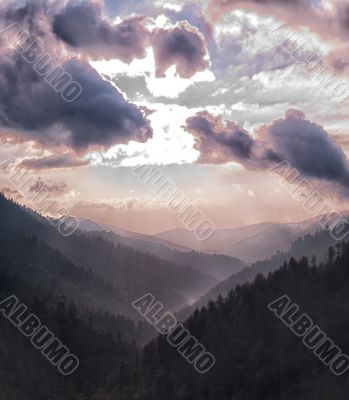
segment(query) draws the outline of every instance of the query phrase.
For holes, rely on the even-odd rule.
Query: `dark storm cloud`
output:
[[[95,59],[119,59],[125,62],[129,63],[136,58],[140,59],[145,57],[145,47],[148,41],[149,33],[145,26],[146,18],[141,16],[135,16],[126,18],[116,26],[103,18],[100,6],[88,1],[80,2],[73,0],[68,3],[59,13],[54,16],[52,25],[53,31],[57,37],[73,48],[82,50]]]
[[[285,118],[274,121],[271,125],[265,127],[265,139],[270,147],[283,159],[288,161],[305,176],[312,178],[336,182],[348,188],[349,186],[349,167],[347,158],[341,148],[329,135],[322,126],[311,122],[305,119],[305,115],[299,111],[289,110],[286,114]]]
[[[44,0],[38,0],[16,1],[4,0],[0,6],[0,10],[1,20],[7,24],[15,22],[21,24],[21,25],[25,24],[32,35],[43,36],[48,32],[41,28],[42,19],[48,11],[48,1]],[[50,7],[55,8],[55,2],[50,2]]]
[[[144,112],[125,100],[122,95],[113,85],[102,79],[98,73],[86,63],[72,58],[66,55],[61,65],[55,61],[60,48],[56,39],[49,29],[50,25],[46,13],[48,3],[43,1],[29,1],[20,3],[4,2],[1,7],[0,22],[3,27],[17,22],[33,43],[38,43],[44,53],[51,61],[43,73],[24,57],[25,52],[21,54],[7,46],[11,39],[18,31],[9,29],[1,30],[3,39],[0,46],[0,126],[16,135],[20,134],[26,140],[33,140],[45,147],[62,146],[79,151],[85,151],[92,147],[109,147],[115,144],[127,143],[131,140],[144,142],[152,136],[152,131]],[[69,103],[63,100],[57,86],[49,83],[54,80],[54,74],[59,81],[59,75],[68,76],[81,86],[82,94],[74,101]],[[50,3],[51,10],[56,8]],[[21,42],[22,48],[26,47]]]
[[[287,161],[305,177],[328,182],[332,184],[336,184],[345,189],[349,189],[349,166],[347,158],[342,150],[322,127],[307,120],[302,112],[297,110],[289,110],[283,118],[275,121],[271,124],[261,128],[257,139],[253,139],[243,128],[230,121],[223,123],[220,117],[213,117],[207,113],[201,113],[187,120],[187,130],[194,135],[196,142],[196,149],[200,151],[199,163],[223,163],[231,161],[237,162],[251,169],[263,169],[270,168],[283,161]]]
[[[155,55],[157,71],[157,76],[163,76],[164,72],[172,65],[176,65],[178,73],[185,78],[189,78],[197,72],[205,69],[209,63],[205,60],[206,50],[204,40],[195,28],[189,25],[188,21],[204,30],[207,35],[211,35],[210,26],[198,10],[187,5],[177,17],[186,17],[186,22],[179,23],[177,27],[168,29],[157,29],[151,34],[146,27],[146,18],[142,16],[131,16],[116,25],[103,18],[101,6],[88,1],[82,2],[71,0],[61,11],[54,16],[52,24],[55,35],[69,46],[83,52],[94,59],[119,59],[129,64],[135,58],[140,59],[145,58],[145,47],[152,45]]]
[[[233,159],[238,161],[244,164],[249,163],[253,155],[253,150],[254,140],[245,130],[235,123],[227,121],[224,125],[219,117],[213,117],[207,112],[202,112],[187,120],[187,128],[189,132],[193,134],[196,140],[196,144],[195,148],[200,151],[200,162],[218,164],[226,162]]]
[[[40,158],[34,157],[36,158],[30,158],[23,160],[19,166],[20,168],[24,168],[30,170],[41,170],[73,168],[79,167],[83,166],[88,165],[88,161],[79,158],[75,155],[71,154],[57,154],[49,156]]]
[[[152,130],[143,112],[134,105],[127,102],[114,86],[102,79],[96,71],[83,62],[71,59],[64,63],[62,67],[82,88],[82,94],[72,103],[65,102],[32,68],[33,67],[16,54],[9,58],[5,55],[0,55],[0,121],[1,125],[12,130],[19,131],[29,139],[33,139],[47,146],[54,146],[63,145],[78,150],[85,150],[93,146],[102,146],[109,147],[115,144],[127,143],[131,140],[144,142],[152,136]]]
[[[206,49],[204,41],[200,34],[192,27],[186,23],[180,22],[175,28],[167,29],[159,29],[154,32],[151,40],[153,46],[157,71],[157,76],[163,76],[166,70],[172,65],[176,65],[177,73],[184,78],[190,78],[197,72],[202,71],[207,68],[208,64],[205,58],[206,54]]]

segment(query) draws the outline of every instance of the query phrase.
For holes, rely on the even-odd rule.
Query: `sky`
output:
[[[337,211],[348,210],[349,168],[348,160],[349,54],[347,47],[349,32],[349,6],[346,1],[335,0],[200,0],[155,1],[141,0],[116,1],[112,0],[0,0],[0,169],[0,189],[6,196],[41,212],[37,196],[45,190],[59,206],[42,212],[51,215],[66,213],[119,226],[149,235],[184,226],[169,209],[168,203],[135,174],[135,169],[145,165],[156,168],[219,228],[229,228],[262,222],[293,222],[312,217],[302,203],[289,194],[295,182],[283,185],[271,171],[285,160],[329,204]],[[56,80],[52,71],[64,74],[62,81]]]

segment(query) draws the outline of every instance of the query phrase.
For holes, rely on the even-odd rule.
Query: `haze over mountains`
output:
[[[205,306],[211,301],[215,300],[220,296],[227,296],[230,291],[239,285],[243,285],[254,281],[258,275],[266,276],[277,269],[287,261],[292,258],[297,260],[302,257],[306,257],[313,263],[321,263],[327,260],[328,250],[331,246],[337,246],[338,242],[332,236],[329,231],[322,230],[313,234],[308,234],[301,237],[290,243],[290,249],[287,251],[279,251],[268,259],[257,261],[247,268],[230,276],[229,278],[219,283],[194,304],[182,310],[178,313],[181,319],[185,319],[191,315],[195,310]]]
[[[80,229],[87,231],[103,231],[112,232],[122,237],[137,239],[139,241],[129,242],[132,247],[137,246],[141,249],[146,251],[148,245],[148,251],[157,254],[151,243],[158,243],[167,247],[185,252],[195,250],[202,253],[219,254],[239,259],[245,263],[249,264],[269,258],[278,251],[282,251],[287,252],[290,248],[292,242],[301,236],[317,232],[322,229],[316,218],[310,218],[303,221],[291,223],[270,223],[268,222],[236,228],[228,229],[216,229],[212,237],[207,240],[203,241],[198,240],[190,230],[184,229],[176,229],[157,234],[153,236],[149,235],[143,235],[125,230],[116,226],[103,224],[90,220],[80,220]],[[327,221],[331,221],[331,217],[327,217]]]
[[[1,195],[0,200],[1,233],[3,238],[3,252],[7,257],[18,259],[18,263],[33,261],[33,268],[40,271],[51,281],[57,282],[61,287],[61,293],[67,295],[67,291],[76,300],[77,294],[74,289],[79,282],[78,275],[82,275],[81,282],[86,284],[90,281],[100,282],[95,284],[93,290],[83,285],[77,286],[76,290],[82,290],[87,302],[87,306],[97,309],[103,304],[104,308],[115,313],[119,313],[132,317],[137,317],[131,306],[132,301],[148,292],[152,292],[171,310],[175,311],[186,304],[194,302],[197,297],[204,293],[217,282],[215,278],[203,272],[198,271],[188,265],[180,265],[166,260],[162,260],[148,253],[142,253],[132,248],[115,244],[101,237],[85,234],[78,231],[70,237],[63,237],[47,220],[13,203]],[[75,283],[65,281],[75,271]],[[37,276],[33,271],[33,276],[41,280],[41,272]],[[54,268],[47,274],[47,268]],[[18,246],[23,250],[18,253]],[[63,273],[66,269],[70,274]]]
[[[246,264],[240,260],[234,257],[230,257],[222,254],[208,254],[199,252],[176,244],[170,241],[151,236],[143,235],[123,230],[111,225],[100,224],[89,220],[80,220],[79,228],[84,231],[89,232],[90,235],[104,237],[114,243],[133,248],[145,253],[149,253],[166,260],[182,265],[189,265],[193,268],[210,275],[215,279],[219,281],[224,280],[232,274],[244,268]]]
[[[327,376],[325,368],[304,354],[294,341],[286,339],[266,313],[265,303],[278,294],[280,284],[305,306],[312,307],[314,314],[344,348],[349,350],[349,345],[342,334],[345,322],[342,309],[335,310],[337,329],[331,331],[327,316],[317,303],[326,304],[333,309],[335,294],[346,301],[348,247],[335,241],[327,230],[297,238],[286,252],[278,252],[271,257],[248,266],[238,259],[220,254],[207,254],[192,250],[181,251],[169,245],[169,241],[153,242],[150,237],[126,237],[131,233],[118,231],[113,227],[102,227],[89,221],[85,232],[77,231],[69,238],[64,237],[44,218],[31,210],[20,206],[0,195],[0,294],[3,298],[13,293],[24,301],[79,357],[82,368],[67,381],[56,375],[53,367],[46,368],[45,363],[4,318],[0,319],[1,330],[0,355],[4,361],[0,367],[0,395],[9,400],[60,400],[64,398],[94,400],[110,400],[114,398],[122,400],[183,400],[194,397],[199,400],[236,399],[255,400],[260,395],[282,400],[284,391],[272,385],[271,381],[284,379],[293,364],[288,363],[290,346],[296,346],[297,370],[292,373],[307,377],[298,379],[297,390],[303,397],[316,392],[324,399],[335,392],[339,400],[345,400],[346,386],[335,389],[333,378]],[[183,320],[189,317],[186,326],[216,357],[216,368],[202,379],[161,337],[152,341],[157,335],[155,329],[140,319],[130,303],[146,293],[151,293],[162,302],[166,310],[173,310]],[[286,357],[278,368],[265,373],[262,364],[276,364],[272,354],[270,335],[274,335],[285,348],[277,357]],[[279,231],[280,225],[270,226],[263,228],[270,234]],[[32,369],[25,375],[21,366],[21,362],[30,363]],[[34,386],[38,375],[44,380],[38,391]],[[319,295],[319,288],[326,287],[327,282],[331,282],[329,291]],[[317,375],[322,375],[323,383],[322,388],[317,388]],[[309,362],[316,374],[308,375]],[[327,251],[330,245],[335,245],[337,250]],[[255,379],[256,370],[264,379]],[[13,384],[18,377],[22,379],[18,385]],[[301,225],[310,230],[311,223]],[[222,349],[219,343],[225,343],[227,347]],[[245,230],[252,232],[254,227]]]
[[[336,375],[331,372],[329,366],[338,350],[331,346],[334,342],[345,354],[349,354],[349,342],[347,333],[348,321],[349,249],[348,245],[340,246],[337,257],[330,256],[321,266],[315,263],[311,266],[306,258],[301,258],[298,262],[294,259],[284,263],[283,267],[265,277],[259,275],[253,283],[241,285],[230,291],[225,298],[221,297],[204,308],[198,310],[186,321],[185,326],[190,332],[194,332],[198,340],[216,356],[216,365],[204,375],[200,374],[188,363],[161,337],[147,345],[144,350],[142,361],[130,370],[130,375],[136,371],[137,378],[132,380],[121,392],[121,400],[134,398],[138,400],[155,399],[180,400],[190,399],[203,400],[236,400],[333,399],[346,400],[349,389],[348,370]],[[302,343],[302,337],[296,335],[268,309],[268,304],[287,294],[299,308],[298,316],[292,315],[291,326],[304,311],[330,337],[329,346],[320,347],[322,342],[312,340],[312,347],[308,348]],[[318,347],[321,360],[312,351]]]
[[[91,232],[102,232],[100,231],[112,232],[117,235],[124,237],[136,239],[140,239],[146,241],[150,241],[156,243],[165,244],[170,247],[175,248],[186,251],[190,250],[190,248],[180,245],[162,238],[157,238],[157,236],[150,235],[146,235],[130,231],[126,229],[113,225],[101,223],[90,219],[84,218],[78,218],[79,223],[79,227],[82,231]]]
[[[0,0],[0,400],[348,400],[349,386],[349,92],[349,0]]]

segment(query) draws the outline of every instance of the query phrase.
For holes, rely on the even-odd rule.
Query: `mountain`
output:
[[[46,239],[50,246],[57,249],[67,256],[74,264],[79,265],[96,276],[111,283],[118,289],[122,301],[133,314],[131,304],[134,300],[149,292],[159,299],[170,310],[176,310],[182,304],[191,304],[201,295],[215,285],[217,281],[209,275],[200,272],[187,265],[180,265],[161,259],[150,254],[142,253],[129,247],[117,245],[101,236],[88,235],[77,232],[67,239],[61,236],[47,237]]]
[[[198,271],[209,275],[219,282],[226,279],[231,275],[238,272],[247,266],[244,262],[236,258],[227,256],[222,254],[208,254],[199,252],[194,250],[188,251],[181,251],[165,244],[139,239],[130,238],[116,235],[112,232],[104,232],[100,231],[96,232],[90,231],[88,235],[93,236],[102,237],[118,245],[129,247],[142,252],[154,255],[162,259],[181,265],[187,265]]]
[[[42,324],[48,327],[52,332],[79,360],[79,367],[72,375],[66,376],[61,375],[55,366],[41,354],[40,349],[33,346],[30,341],[30,337],[25,337],[4,315],[0,315],[0,329],[1,333],[0,350],[1,363],[0,368],[0,398],[11,400],[60,400],[65,399],[76,400],[111,399],[111,391],[117,387],[120,381],[125,382],[124,367],[138,356],[139,350],[134,344],[126,343],[120,336],[102,332],[97,330],[92,322],[87,322],[82,319],[76,309],[74,303],[61,301],[25,279],[0,271],[0,297],[1,301],[13,295],[28,307],[28,312],[19,320],[23,321],[29,313],[34,313],[40,320]]]
[[[264,227],[262,230],[251,236],[243,239],[235,243],[229,248],[225,250],[225,254],[238,257],[249,263],[253,263],[259,260],[263,260],[269,257],[277,251],[289,251],[290,243],[300,236],[308,233],[312,233],[320,230],[320,226],[315,221],[305,221],[305,222],[289,224],[272,224]]]
[[[190,251],[190,248],[185,247],[178,244],[165,239],[160,238],[156,236],[142,234],[130,231],[115,225],[106,224],[94,221],[90,219],[84,218],[78,218],[79,226],[79,230],[86,232],[111,232],[117,235],[122,237],[142,240],[146,242],[150,242],[154,243],[163,244],[171,248],[174,248],[183,251]]]
[[[34,313],[72,353],[79,358],[80,365],[74,374],[64,377],[30,343],[30,339],[21,334],[4,316],[4,308],[0,320],[1,339],[0,344],[0,398],[14,400],[116,400],[248,400],[265,399],[276,400],[331,399],[346,400],[349,387],[347,376],[336,376],[302,344],[302,340],[276,318],[268,308],[268,304],[285,294],[323,330],[345,354],[349,353],[348,324],[349,284],[349,244],[335,242],[327,231],[308,234],[293,242],[289,252],[279,252],[268,260],[261,261],[233,275],[210,291],[203,308],[196,310],[185,323],[186,328],[216,359],[214,367],[205,374],[200,374],[171,347],[162,335],[151,341],[142,349],[138,346],[151,338],[153,334],[124,317],[114,315],[119,308],[127,314],[130,299],[145,294],[144,290],[153,290],[156,298],[164,297],[165,312],[171,307],[178,307],[190,294],[201,291],[211,278],[188,266],[182,266],[130,248],[104,236],[112,234],[105,232],[76,233],[68,238],[62,236],[44,219],[32,212],[0,196],[0,301],[13,294],[29,307],[26,313]],[[317,255],[310,262],[303,255]],[[292,254],[294,258],[283,261]]]
[[[246,263],[251,264],[269,258],[278,251],[282,251],[287,252],[290,248],[290,244],[299,237],[320,231],[322,228],[315,217],[304,221],[293,223],[265,223],[232,229],[217,229],[212,237],[203,243],[196,241],[191,232],[184,230],[175,230],[166,232],[156,236],[178,243],[185,246],[190,246],[194,249],[204,251],[224,254],[241,260]],[[330,221],[336,216],[327,215],[326,220]]]
[[[216,229],[213,236],[203,242],[196,238],[192,231],[184,229],[177,229],[171,230],[157,234],[155,237],[173,242],[179,245],[187,247],[203,252],[223,253],[235,243],[244,239],[252,236],[259,232],[271,224],[266,222],[264,223],[253,225],[230,229]]]
[[[116,314],[122,314],[132,318],[139,318],[131,306],[133,301],[149,292],[158,298],[169,310],[174,311],[194,301],[215,285],[216,280],[210,276],[200,272],[187,265],[179,265],[111,242],[101,237],[91,237],[78,231],[69,237],[63,237],[47,220],[38,218],[26,209],[0,196],[0,238],[2,245],[2,255],[13,260],[19,274],[31,274],[31,279],[46,285],[53,284],[59,292],[86,306],[96,309],[102,308]],[[31,268],[21,268],[22,264]]]
[[[291,258],[298,258],[305,256],[311,258],[315,257],[318,261],[322,262],[326,259],[329,246],[336,246],[338,243],[331,235],[328,231],[323,230],[314,234],[308,234],[299,238],[291,243],[289,252],[278,252],[269,259],[256,262],[249,267],[231,276],[226,280],[219,283],[207,293],[198,301],[192,305],[185,308],[178,313],[181,319],[185,319],[191,315],[196,309],[207,305],[210,300],[214,300],[219,296],[225,296],[238,285],[253,282],[257,275],[261,274],[265,276],[280,267],[286,261]]]
[[[135,377],[119,394],[118,399],[157,400],[254,400],[258,399],[278,400],[331,399],[346,400],[349,390],[348,372],[337,376],[331,372],[330,367],[338,352],[332,345],[337,345],[342,353],[349,354],[348,317],[349,291],[349,243],[338,246],[338,255],[331,249],[326,264],[309,266],[308,258],[292,259],[280,269],[265,277],[259,275],[253,283],[241,285],[231,290],[225,300],[221,297],[195,313],[186,321],[185,326],[189,331],[216,359],[215,365],[206,374],[200,374],[178,353],[177,349],[169,345],[164,337],[160,337],[145,347],[140,363],[130,367],[129,374]],[[331,338],[319,353],[325,361],[321,361],[302,341],[302,335],[296,335],[268,309],[268,305],[285,295],[289,297],[290,303],[299,306],[298,312],[290,317],[288,324],[292,325],[304,312],[324,332],[324,336],[311,336],[314,348],[322,345],[318,338]],[[178,339],[176,347],[182,342]]]

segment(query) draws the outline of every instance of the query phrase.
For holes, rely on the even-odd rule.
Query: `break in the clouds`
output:
[[[203,163],[224,163],[232,161],[237,162],[248,168],[257,169],[270,168],[283,161],[287,161],[305,177],[340,185],[344,189],[349,189],[349,166],[348,161],[343,151],[333,140],[322,126],[308,121],[303,113],[297,110],[288,110],[284,118],[279,119],[261,128],[256,139],[238,125],[229,121],[223,123],[220,117],[213,117],[207,113],[201,113],[187,120],[187,130],[193,134],[196,141],[196,147],[200,154],[199,161]]]
[[[190,78],[198,72],[205,70],[208,66],[208,62],[206,59],[206,49],[203,37],[199,34],[197,30],[186,23],[182,22],[175,27],[170,29],[159,29],[154,32],[152,37],[152,41],[157,69],[157,76],[161,77],[171,65],[176,65],[177,73],[184,78]]]
[[[74,0],[68,3],[62,10],[54,16],[52,25],[53,31],[57,37],[73,48],[82,50],[95,59],[119,59],[129,64],[135,58],[141,59],[145,57],[145,48],[148,41],[149,33],[145,26],[146,18],[142,16],[135,16],[127,18],[117,24],[113,24],[102,17],[102,8],[97,4],[87,1],[83,2]]]

